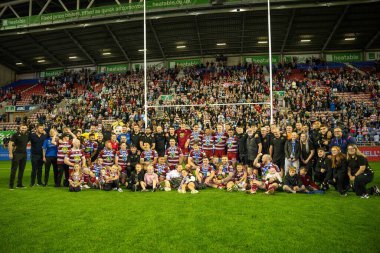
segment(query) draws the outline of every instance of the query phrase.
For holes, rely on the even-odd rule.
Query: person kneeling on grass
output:
[[[196,194],[199,192],[196,190],[197,184],[195,177],[192,174],[185,170],[181,170],[183,171],[181,173],[183,178],[179,187],[178,192],[181,193],[186,193],[186,191],[187,189],[191,191],[191,194]]]
[[[211,180],[214,178],[215,172],[213,168],[209,163],[209,160],[206,156],[204,159],[203,157],[203,162],[199,169],[197,170],[196,171],[196,177],[198,182],[200,186],[200,188],[204,188],[206,186],[211,186]]]
[[[283,190],[286,192],[294,193],[301,192],[308,192],[302,182],[296,171],[298,170],[295,167],[291,166],[290,168],[289,166],[288,172],[285,177],[285,181],[284,183]]]
[[[115,165],[109,167],[109,171],[108,172],[109,176],[106,180],[106,183],[104,189],[105,190],[107,191],[116,190],[120,192],[124,192],[123,191],[119,186],[119,176],[120,172],[119,170],[119,166]]]
[[[144,192],[148,190],[146,189],[151,189],[153,193],[154,192],[155,192],[158,186],[158,176],[154,171],[153,164],[152,166],[151,164],[147,166],[147,171],[145,175],[144,176],[144,180],[145,181],[141,182],[142,191]]]
[[[246,190],[247,183],[246,182],[247,177],[247,173],[244,169],[243,165],[241,164],[237,164],[236,169],[236,173],[234,173],[232,180],[233,181],[228,182],[227,185],[227,191],[237,190],[244,191]]]
[[[177,189],[179,188],[183,178],[182,173],[183,168],[181,164],[178,164],[175,169],[166,174],[165,186],[164,190],[167,191],[171,191],[172,187],[173,189]]]
[[[79,164],[75,164],[72,172],[69,179],[69,191],[72,192],[77,192],[81,191],[81,187],[83,183],[83,175],[80,168]]]
[[[132,171],[129,180],[129,184],[128,184],[130,189],[135,192],[135,191],[139,191],[142,189],[141,184],[144,180],[145,172],[145,170],[143,170],[142,164],[137,163],[135,167],[135,171]]]
[[[279,172],[274,168],[272,168],[274,167],[270,168],[264,178],[264,185],[267,190],[265,193],[266,194],[274,194],[275,190],[282,184],[282,179]],[[263,186],[261,185],[260,185],[261,187]]]

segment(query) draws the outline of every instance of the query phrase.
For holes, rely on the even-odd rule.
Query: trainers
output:
[[[115,187],[115,188],[112,189],[115,191],[117,191],[119,189]]]
[[[167,187],[165,187],[164,190],[168,192],[169,191],[171,191],[171,188]]]
[[[378,186],[374,185],[376,186],[373,186],[374,194],[378,196],[380,195],[380,188],[379,190]]]
[[[365,199],[369,199],[369,195],[367,194],[362,195],[360,198]]]
[[[89,189],[91,188],[86,184],[82,186],[84,187],[82,188]]]
[[[184,194],[186,193],[186,191],[181,189],[179,189],[178,192]]]
[[[20,185],[16,186],[16,188],[27,188],[27,187],[23,185]]]
[[[191,194],[197,194],[199,192],[197,190],[193,190],[192,189]]]
[[[124,191],[120,188],[118,188],[118,192],[122,192]]]
[[[347,193],[343,193],[339,195],[342,197],[347,197],[348,196]]]
[[[256,190],[250,190],[249,193],[252,194],[256,194]]]

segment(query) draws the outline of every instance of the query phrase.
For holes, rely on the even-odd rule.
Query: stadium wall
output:
[[[0,87],[5,86],[7,84],[14,82],[16,79],[16,72],[3,65],[0,64]]]

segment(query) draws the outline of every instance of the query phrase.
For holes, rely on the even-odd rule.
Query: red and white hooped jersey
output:
[[[178,147],[170,147],[166,150],[165,155],[167,157],[167,161],[169,164],[170,165],[177,165],[179,162],[180,156],[182,156],[182,150]]]
[[[214,136],[214,142],[215,150],[225,150],[226,146],[227,139],[228,137],[225,132],[220,133],[216,132],[213,136]]]
[[[66,142],[59,140],[57,144],[58,153],[57,154],[57,164],[64,164],[64,159],[67,154],[70,150],[72,145],[72,142],[70,141]]]

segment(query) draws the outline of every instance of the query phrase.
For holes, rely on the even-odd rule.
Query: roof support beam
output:
[[[31,15],[32,17],[32,6],[33,0],[29,0],[29,14],[28,12],[30,18]]]
[[[63,4],[62,0],[58,0],[61,5],[66,12],[68,12],[68,10],[64,3]]]
[[[51,0],[48,0],[39,13],[39,15],[42,15],[48,6],[50,4]]]
[[[195,22],[197,34],[199,45],[200,49],[200,53],[202,57],[203,55],[203,49],[202,45],[201,40],[199,29],[198,20],[197,15],[193,16],[195,17]]]
[[[14,14],[17,18],[21,18],[20,17],[17,12],[16,12],[12,6],[9,6],[10,9]]]
[[[80,8],[80,0],[77,0],[76,6],[76,10],[79,10]]]
[[[155,30],[152,23],[152,20],[149,20],[149,23],[155,38],[157,42],[162,55],[164,60],[166,61],[166,57],[162,47],[161,43]]]
[[[8,6],[4,6],[4,7],[0,12],[0,17],[3,15],[6,10],[7,10]]]
[[[241,35],[241,45],[240,54],[242,54],[243,53],[244,43],[245,26],[246,14],[246,12],[243,12],[242,22]]]
[[[107,24],[105,25],[109,33],[123,54],[126,60],[127,60],[129,64],[131,63],[129,58],[126,52],[115,35],[111,30]]]
[[[115,2],[119,5],[121,5],[119,1],[120,0],[115,0]]]
[[[283,42],[280,53],[282,54],[286,45],[291,29],[294,21],[296,9],[293,9],[291,18],[290,18],[287,29]]]
[[[91,62],[92,64],[96,65],[96,62],[95,61],[87,52],[81,45],[73,36],[69,31],[65,30],[64,31],[66,34],[75,44],[86,56]]]
[[[35,44],[50,58],[52,59],[58,64],[62,67],[65,67],[65,64],[61,61],[58,59],[52,54],[42,45],[31,35],[29,33],[28,36],[33,42]]]
[[[380,29],[371,39],[366,45],[365,48],[365,50],[369,49],[376,40],[380,35]]]
[[[324,52],[328,45],[335,33],[338,28],[343,20],[350,6],[351,5],[346,5],[338,20],[330,34],[328,38],[324,44],[321,51]]]
[[[91,0],[91,1],[86,8],[87,9],[91,8],[91,7],[93,4],[95,0]]]

